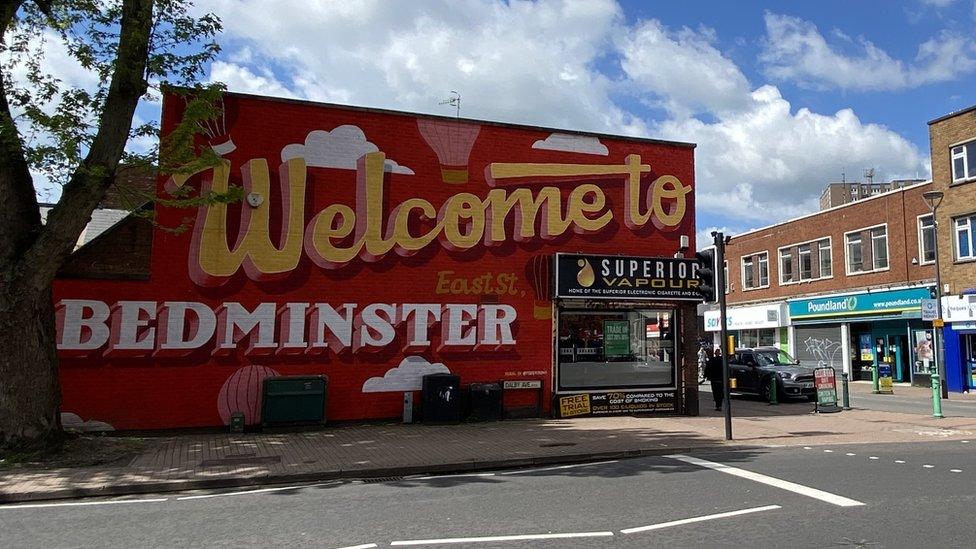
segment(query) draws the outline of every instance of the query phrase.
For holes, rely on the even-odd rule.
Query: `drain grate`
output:
[[[365,478],[361,479],[361,483],[375,483],[394,482],[403,480],[404,477],[400,476],[392,476],[388,477],[377,477]]]
[[[214,466],[237,465],[256,465],[276,463],[280,463],[282,456],[266,456],[244,455],[237,455],[235,456],[226,456],[222,458],[208,459],[201,461],[201,466],[208,467]]]
[[[551,443],[541,444],[538,446],[543,447],[560,447],[573,446],[577,445],[577,443],[569,442],[559,442],[555,443]]]

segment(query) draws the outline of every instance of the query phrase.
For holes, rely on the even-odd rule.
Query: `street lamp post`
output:
[[[935,246],[935,286],[936,312],[938,320],[942,322],[942,309],[941,304],[942,290],[940,272],[939,234],[938,227],[937,210],[944,197],[944,193],[940,191],[930,191],[923,193],[923,198],[933,214],[933,226]],[[940,381],[941,398],[948,398],[946,379],[946,371],[944,358],[943,335],[941,326],[935,325],[937,350],[936,355],[937,374]],[[942,416],[939,412],[936,416]]]

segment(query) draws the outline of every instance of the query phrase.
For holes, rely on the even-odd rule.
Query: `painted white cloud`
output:
[[[372,377],[365,381],[362,388],[363,393],[382,392],[394,392],[417,391],[422,390],[422,378],[426,375],[440,373],[450,373],[449,369],[442,363],[431,363],[419,356],[408,356],[400,361],[398,366],[389,370],[381,377]]]
[[[814,24],[800,18],[766,12],[765,19],[767,33],[761,58],[767,74],[774,79],[795,82],[799,85],[816,88],[859,90],[893,90],[917,87],[926,84],[956,80],[976,71],[976,43],[972,36],[943,31],[921,44],[914,59],[907,63],[894,58],[865,38],[856,39],[858,52],[847,53],[829,43]]]
[[[90,420],[86,421],[76,414],[68,412],[61,412],[61,418],[62,426],[65,430],[85,432],[98,432],[113,431],[116,429],[113,426],[105,422],[94,420]]]
[[[367,140],[363,131],[356,125],[341,125],[331,131],[313,130],[307,134],[304,144],[289,144],[282,149],[281,156],[283,162],[293,158],[304,158],[309,167],[323,167],[356,170],[358,159],[367,153],[379,151],[378,147]],[[414,175],[413,170],[390,159],[386,159],[384,169],[389,172],[408,175]]]
[[[607,147],[601,143],[599,139],[595,137],[560,133],[552,133],[544,140],[538,140],[532,144],[532,148],[577,153],[599,155],[605,156],[609,154]]]

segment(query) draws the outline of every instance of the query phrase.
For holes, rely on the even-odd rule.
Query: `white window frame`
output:
[[[812,271],[812,249],[810,244],[801,244],[797,246],[797,272],[798,278],[801,282],[813,280]],[[804,255],[808,256],[808,261],[810,264],[809,276],[806,278],[803,277],[803,269],[802,264]],[[806,254],[804,254],[802,248],[806,245]]]
[[[922,224],[924,218],[932,218],[933,224],[932,226],[933,236],[937,237],[935,226],[935,220],[933,214],[929,213],[917,216],[918,253],[919,265],[927,265],[934,264],[936,260],[925,260],[925,252],[923,228]],[[937,252],[933,249],[933,254]]]
[[[956,261],[963,262],[976,261],[976,235],[973,234],[976,230],[976,226],[973,222],[976,217],[976,213],[966,215],[957,217],[953,219],[953,239]],[[970,247],[968,256],[961,256],[960,252],[959,241],[960,234],[963,230],[959,223],[965,219],[965,229],[968,233],[969,243]]]
[[[833,278],[833,258],[832,253],[833,249],[832,242],[832,237],[828,237],[825,239],[820,239],[814,242],[827,241],[827,246],[825,247],[818,246],[818,270],[821,277],[817,280],[829,279]],[[830,275],[824,276],[824,272],[822,258],[823,250],[827,250],[828,264]]]
[[[783,251],[789,251],[793,257],[794,261],[794,281],[783,281],[782,261],[780,258],[780,263],[779,284],[782,286],[798,284],[805,282],[811,282],[833,278],[832,236],[827,236],[781,246],[777,250],[778,257],[782,258]],[[811,267],[811,278],[801,279],[800,275],[799,248],[805,245],[810,245]],[[830,250],[830,275],[824,277],[820,261],[820,248],[819,243],[826,241],[827,246]],[[812,266],[813,262],[812,247],[814,243],[818,244],[818,253],[816,262],[818,265],[819,277],[812,277]],[[797,248],[797,253],[793,255],[791,250]]]
[[[887,271],[890,270],[891,261],[890,252],[890,242],[888,238],[887,227],[887,223],[883,223],[875,225],[864,227],[850,231],[844,232],[845,271],[847,276],[853,276]],[[856,234],[860,237],[862,250],[862,267],[865,266],[864,255],[863,249],[866,243],[872,247],[872,269],[867,269],[859,271],[851,271],[849,237]],[[886,256],[888,265],[883,268],[873,268],[875,263],[875,259],[873,251],[873,245],[874,239],[870,232],[879,228],[883,228],[885,232],[885,242]],[[869,233],[867,239],[862,236],[865,232]]]
[[[976,139],[954,144],[949,146],[950,158],[950,167],[953,184],[976,180],[976,168],[971,167],[971,164],[976,164],[976,158],[969,158],[967,151],[971,145],[976,151]],[[957,177],[955,166],[955,160],[960,157],[963,161],[963,173],[961,177]],[[954,152],[956,148],[960,149],[959,153]],[[973,175],[966,175],[971,173]]]
[[[883,233],[883,237],[877,237],[873,234],[878,228],[871,228],[871,235],[872,259],[872,266],[874,271],[889,270],[891,261],[889,251],[890,251],[887,230],[887,226],[885,225]],[[881,238],[883,238],[885,243],[884,247],[885,251],[885,267],[877,267],[878,261],[878,255],[875,248],[875,241]]]
[[[742,284],[742,291],[746,291],[763,289],[769,287],[768,255],[768,251],[760,251],[748,254],[744,254],[740,259],[740,280]],[[750,287],[746,284],[745,269],[746,258],[754,259],[753,263],[754,271],[754,280],[758,285]],[[761,264],[766,263],[766,285],[761,284]]]
[[[779,285],[795,284],[798,280],[797,275],[797,269],[794,268],[793,255],[792,257],[791,247],[787,247],[778,249],[779,261]],[[791,280],[786,280],[786,270],[785,266],[786,260],[788,258],[791,265]]]

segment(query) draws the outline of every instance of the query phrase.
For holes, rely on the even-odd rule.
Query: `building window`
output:
[[[780,284],[792,282],[794,281],[794,274],[792,254],[789,250],[780,250]]]
[[[920,264],[934,263],[935,259],[935,226],[933,216],[930,214],[928,215],[919,216],[918,220],[919,242],[919,248]]]
[[[854,274],[867,273],[887,269],[889,265],[889,255],[887,239],[887,225],[880,225],[845,233],[845,243],[847,274]],[[870,247],[865,251],[865,245],[870,243]],[[869,254],[867,261],[864,257]]]
[[[751,255],[742,258],[742,276],[743,290],[762,288],[768,286],[768,252],[762,252],[760,253]]]
[[[789,284],[832,277],[831,258],[831,241],[829,237],[818,240],[801,243],[779,248],[780,268],[780,284]],[[817,257],[816,268],[814,258],[815,254]]]
[[[953,182],[960,182],[976,178],[976,141],[972,141],[951,148],[952,172]]]
[[[812,269],[811,248],[809,244],[799,246],[798,251],[799,276],[800,280],[809,280],[813,278],[812,273]]]
[[[976,229],[976,214],[970,216],[956,219],[954,225],[955,229],[956,253],[957,260],[969,260],[976,259],[976,241],[974,241],[974,229]]]
[[[831,249],[832,251],[830,240],[823,240],[818,243],[820,278],[828,278],[832,276],[832,260]]]
[[[888,268],[888,249],[887,242],[886,227],[871,229],[873,264],[874,270],[879,270]]]

